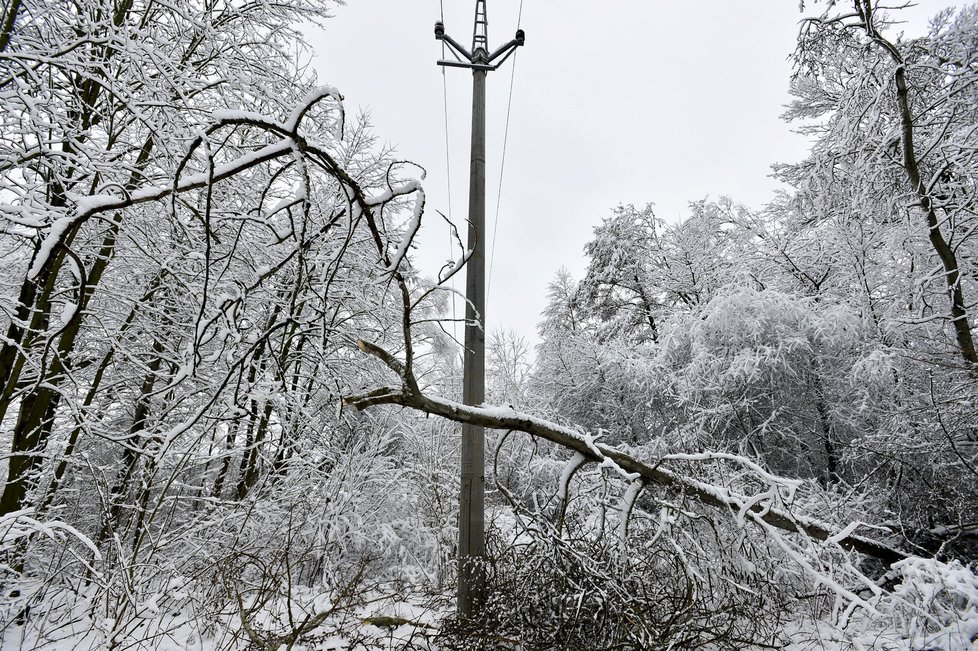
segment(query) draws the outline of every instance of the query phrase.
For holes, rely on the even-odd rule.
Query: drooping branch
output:
[[[733,512],[739,517],[794,533],[802,533],[817,541],[830,541],[845,549],[856,551],[891,564],[906,558],[906,554],[875,540],[846,532],[839,533],[832,525],[773,506],[767,501],[760,501],[692,478],[658,464],[651,465],[617,449],[597,442],[589,435],[508,407],[480,407],[468,406],[439,397],[426,395],[414,387],[383,387],[366,393],[345,397],[344,403],[360,410],[383,404],[396,404],[463,423],[494,429],[521,431],[552,442],[576,452],[589,461],[612,467],[627,477],[678,490],[706,505]],[[376,345],[361,341],[357,344],[365,352],[378,358],[400,375],[404,368],[400,361]]]

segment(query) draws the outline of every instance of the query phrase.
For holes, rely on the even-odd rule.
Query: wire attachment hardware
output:
[[[468,50],[446,33],[444,23],[440,21],[436,22],[434,28],[435,39],[443,41],[449,48],[456,60],[438,60],[438,65],[449,67],[457,67],[478,70],[492,71],[498,69],[512,54],[516,48],[525,45],[525,32],[521,29],[516,30],[515,38],[491,53],[488,49],[488,22],[486,18],[484,3],[480,3],[477,8],[472,51]]]

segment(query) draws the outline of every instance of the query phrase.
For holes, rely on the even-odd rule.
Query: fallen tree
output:
[[[343,402],[359,410],[386,404],[400,405],[455,421],[493,429],[521,431],[560,445],[578,453],[587,461],[608,465],[621,472],[625,478],[677,489],[706,505],[732,511],[740,520],[745,518],[757,524],[793,533],[802,533],[817,541],[832,543],[891,564],[906,559],[908,555],[881,542],[853,533],[857,523],[839,531],[831,525],[801,514],[793,513],[780,502],[778,491],[773,489],[754,496],[743,495],[685,476],[662,466],[670,460],[707,460],[733,456],[712,454],[664,456],[652,465],[614,448],[600,443],[585,433],[506,407],[468,406],[436,396],[424,395],[409,367],[387,351],[362,339],[358,344],[361,350],[377,358],[402,378],[402,387],[383,387],[361,394],[346,397]],[[744,459],[736,458],[743,463],[752,463]],[[759,467],[754,466],[757,471],[766,475]],[[780,479],[767,475],[772,480]]]

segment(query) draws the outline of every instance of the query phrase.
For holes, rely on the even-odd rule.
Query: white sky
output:
[[[534,342],[539,315],[546,303],[546,286],[563,265],[579,279],[585,267],[583,248],[594,228],[618,203],[655,203],[657,215],[670,221],[685,216],[688,201],[725,195],[754,208],[765,204],[778,184],[769,176],[772,163],[797,161],[805,155],[805,141],[779,118],[788,99],[789,61],[801,17],[797,0],[524,0],[521,21],[527,44],[517,52],[512,108],[487,309],[490,330],[510,328]],[[416,261],[432,276],[445,260],[454,257],[447,228],[435,210],[451,215],[464,237],[467,208],[471,73],[462,69],[446,68],[451,171],[451,206],[447,185],[445,130],[441,44],[433,38],[433,25],[440,18],[440,0],[348,0],[324,30],[310,35],[321,82],[341,88],[349,111],[369,110],[377,137],[397,147],[398,155],[426,167],[427,209]],[[487,159],[487,230],[492,238],[508,94],[513,58],[488,76]],[[487,0],[490,50],[514,38],[520,0]],[[443,0],[446,32],[470,49],[475,0]],[[921,0],[917,7],[905,13],[910,33],[923,31],[928,17],[946,6],[964,4],[947,0]],[[461,276],[455,287],[465,290]]]

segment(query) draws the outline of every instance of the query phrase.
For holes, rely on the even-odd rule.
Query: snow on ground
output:
[[[20,601],[8,598],[0,615],[0,647],[4,649],[34,649],[46,651],[93,651],[110,648],[137,651],[197,651],[242,650],[251,648],[238,616],[225,609],[225,615],[208,618],[195,614],[190,586],[167,586],[166,592],[144,601],[127,623],[108,618],[100,612],[103,603],[65,592],[46,591],[46,603],[34,606],[28,615],[29,626],[23,626],[16,619],[28,595],[45,589],[41,585],[22,584]],[[857,609],[844,624],[837,618],[800,622],[784,633],[789,642],[784,651],[978,651],[978,579],[972,569],[956,561],[949,563],[912,557],[893,566],[904,578],[891,592],[873,600],[877,613]],[[453,600],[448,589],[440,597],[406,597],[377,593],[361,595],[359,607],[331,614],[317,629],[292,646],[282,639],[267,648],[298,651],[351,651],[355,649],[437,649],[434,639],[442,622],[452,615]],[[287,630],[289,604],[294,622],[327,610],[333,606],[329,596],[304,587],[294,590],[290,603],[269,603],[263,613],[250,617],[252,631],[268,639]],[[515,523],[498,520],[497,525],[507,530]],[[187,598],[173,599],[184,593]]]

